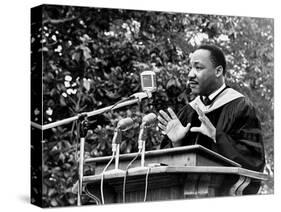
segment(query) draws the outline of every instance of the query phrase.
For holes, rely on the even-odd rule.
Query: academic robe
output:
[[[199,97],[181,109],[177,115],[183,126],[187,126],[187,123],[191,123],[191,127],[199,127],[201,124],[197,113],[194,109],[194,105],[197,104],[202,111],[204,112],[216,129],[216,143],[208,137],[198,132],[188,132],[182,140],[181,143],[182,146],[199,144],[228,158],[240,164],[243,168],[263,172],[265,161],[263,141],[260,121],[257,116],[255,108],[248,98],[239,93],[231,88],[228,88],[220,95],[218,97],[212,105],[205,107]],[[162,142],[160,148],[170,148],[173,146],[171,141],[166,137]],[[254,193],[257,191],[251,191],[248,193]]]

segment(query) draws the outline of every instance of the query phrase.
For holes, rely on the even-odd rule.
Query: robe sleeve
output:
[[[217,125],[216,140],[218,153],[240,164],[244,168],[262,172],[265,164],[264,154],[264,150],[262,134],[261,125],[256,113],[255,109],[252,104],[247,98],[243,97],[233,101],[231,104],[222,111],[221,117]]]
[[[172,143],[168,137],[168,136],[165,135],[165,136],[161,142],[160,147],[160,149],[172,148],[173,147]]]

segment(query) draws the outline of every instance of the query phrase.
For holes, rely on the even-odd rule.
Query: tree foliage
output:
[[[86,157],[96,157],[111,154],[111,143],[114,128],[119,119],[129,116],[140,121],[143,114],[150,112],[157,113],[159,109],[165,109],[169,106],[177,111],[192,98],[186,90],[186,77],[188,73],[188,61],[189,55],[200,43],[212,43],[221,47],[226,54],[229,84],[249,97],[256,106],[263,127],[266,150],[267,173],[273,174],[273,79],[273,19],[211,15],[175,13],[163,12],[97,8],[45,5],[43,11],[43,21],[42,26],[37,33],[32,35],[32,42],[40,38],[43,47],[39,50],[43,55],[43,118],[45,124],[71,117],[83,112],[93,111],[113,104],[122,99],[140,90],[140,73],[145,70],[153,70],[157,75],[157,81],[158,89],[151,100],[146,101],[142,104],[113,111],[91,118],[90,129],[87,133],[85,151]],[[77,160],[79,152],[79,133],[77,129],[77,122],[46,130],[44,135],[43,196],[44,206],[60,206],[76,204],[76,196],[70,191],[77,178]],[[137,150],[136,142],[138,134],[138,125],[123,135],[120,153],[129,153]],[[147,144],[147,149],[158,149],[162,136],[153,128],[149,133]],[[273,179],[263,186],[262,193],[273,193]],[[34,120],[38,119],[40,109],[35,107],[33,116]],[[85,174],[91,173],[91,167],[86,167]],[[32,71],[36,69],[39,64],[33,64]],[[42,40],[38,35],[42,34]]]

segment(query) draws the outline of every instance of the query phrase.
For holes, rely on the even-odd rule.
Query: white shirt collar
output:
[[[192,101],[188,104],[195,110],[196,110],[196,105],[206,114],[213,111],[230,102],[240,97],[241,97],[245,96],[231,88],[227,88],[229,89],[225,89],[213,103],[213,104],[207,106],[203,104],[203,103],[200,98],[200,96],[198,96]],[[217,94],[217,91],[216,92]]]
[[[211,100],[220,92],[226,87],[226,85],[224,82],[223,85],[218,89],[209,95],[208,98]]]

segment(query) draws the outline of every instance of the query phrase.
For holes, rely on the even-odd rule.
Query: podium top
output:
[[[204,156],[204,157],[209,158],[215,159],[224,163],[230,166],[237,167],[241,167],[241,165],[219,154],[204,147],[200,145],[191,145],[189,146],[177,147],[165,149],[156,150],[148,151],[144,154],[146,158],[154,157],[158,157],[166,155],[166,156],[187,153],[185,154],[193,153]],[[85,160],[85,163],[104,163],[108,161],[111,157],[112,156],[105,156],[103,157],[89,158]],[[121,154],[119,160],[121,161],[128,160],[133,158],[138,154],[136,153],[131,153],[127,154]]]
[[[235,175],[247,177],[251,178],[253,180],[267,180],[269,179],[267,175],[263,173],[250,170],[239,167],[215,167],[201,166],[191,167],[193,166],[185,167],[177,167],[161,166],[159,167],[151,167],[149,173],[153,175],[154,174],[160,174],[167,173],[165,174],[186,173],[201,174],[205,173],[212,174],[220,174]],[[128,175],[129,177],[146,175],[148,171],[147,172],[147,167],[145,168],[133,170],[128,170]],[[83,178],[83,182],[87,184],[93,182],[102,180],[101,179],[101,174],[97,175],[84,176]],[[124,177],[124,173],[116,172],[117,173],[113,172],[111,173],[107,173],[104,175],[104,179],[107,180],[119,178],[123,178]]]

